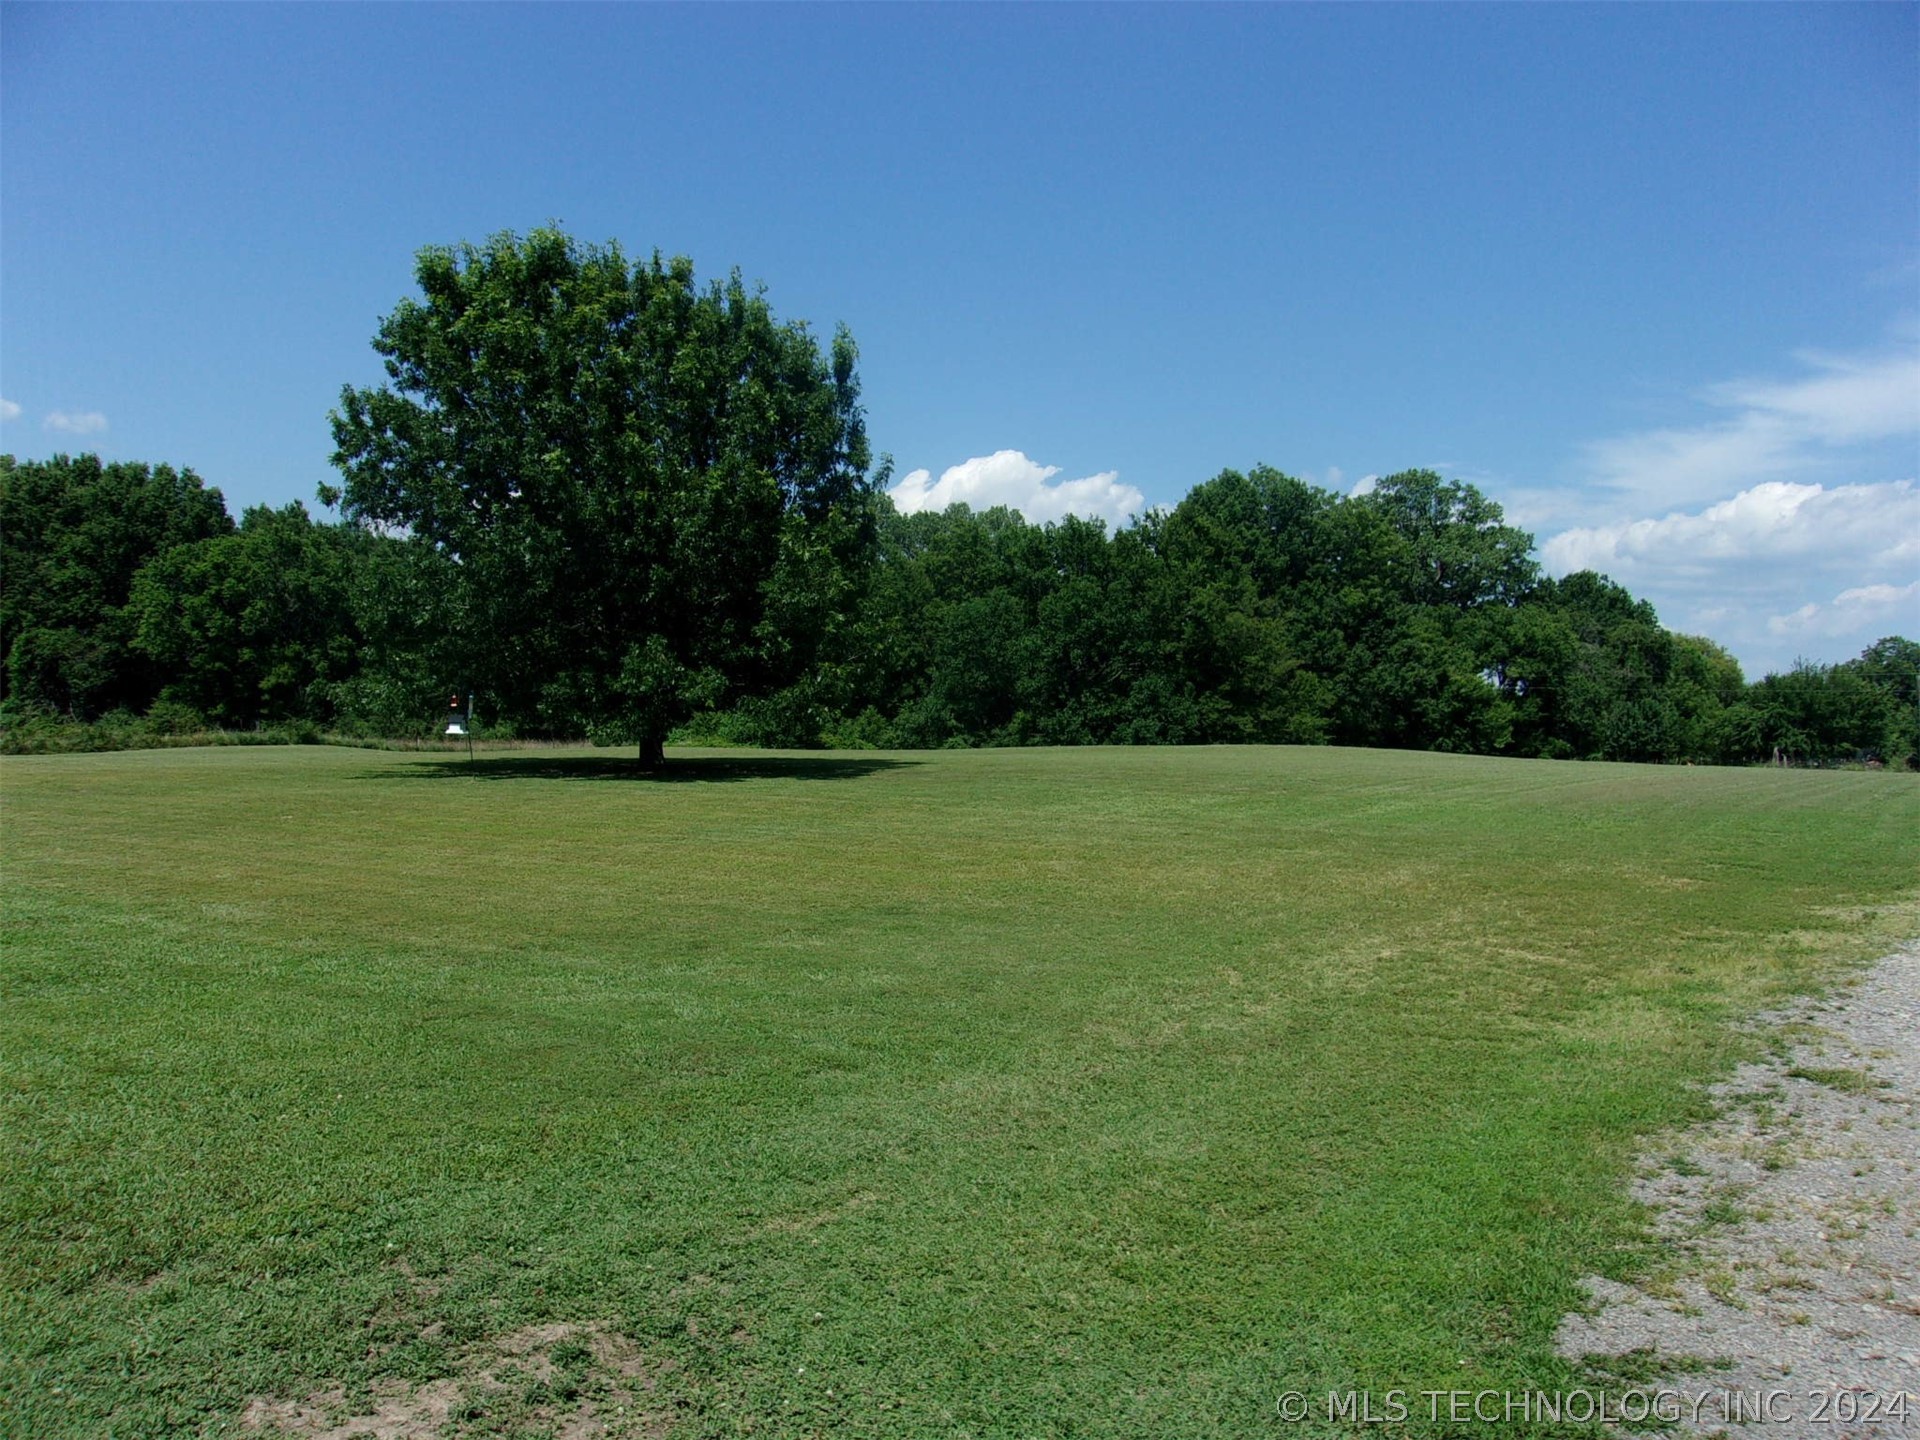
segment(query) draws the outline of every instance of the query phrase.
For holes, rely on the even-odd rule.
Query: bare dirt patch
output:
[[[553,1440],[610,1440],[669,1435],[673,1411],[655,1398],[656,1382],[669,1363],[653,1363],[633,1340],[603,1325],[558,1323],[521,1329],[469,1347],[459,1358],[456,1375],[417,1385],[398,1380],[377,1382],[368,1394],[352,1397],[339,1388],[318,1390],[298,1400],[255,1396],[238,1417],[246,1431],[285,1440],[454,1440],[498,1434],[551,1436]]]
[[[1671,1138],[1651,1155],[1634,1194],[1654,1209],[1656,1230],[1671,1259],[1635,1286],[1589,1278],[1594,1311],[1565,1318],[1558,1338],[1561,1351],[1605,1373],[1657,1373],[1684,1398],[1678,1432],[1791,1439],[1920,1434],[1920,943],[1888,958],[1832,996],[1762,1018],[1777,1045],[1768,1062],[1744,1067],[1714,1092],[1721,1112],[1713,1122]]]

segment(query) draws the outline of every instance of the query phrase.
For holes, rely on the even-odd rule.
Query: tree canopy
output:
[[[616,245],[594,248],[547,229],[418,255],[419,299],[406,299],[381,323],[373,345],[386,359],[387,387],[346,390],[332,422],[348,518],[398,528],[443,558],[450,651],[465,683],[525,729],[639,742],[644,758],[656,762],[668,730],[695,709],[729,705],[796,681],[839,614],[872,536],[872,489],[852,338],[840,330],[825,355],[804,325],[781,322],[738,278],[698,286],[690,260],[630,262]]]
[[[234,528],[219,491],[208,489],[193,471],[129,462],[104,463],[92,454],[23,463],[0,456],[0,558],[5,582],[0,591],[0,692],[9,700],[86,721],[118,708],[143,709],[155,699],[163,674],[131,642],[137,622],[129,607],[136,575],[149,560],[172,547],[230,533]]]
[[[352,673],[361,638],[351,607],[351,577],[356,537],[338,526],[316,525],[297,501],[277,511],[265,506],[248,509],[236,531],[165,550],[139,571],[128,607],[134,622],[132,644],[167,677],[159,697],[223,726],[239,728],[266,717],[315,716],[328,711],[327,688]]]
[[[1116,533],[1082,518],[1035,526],[1008,509],[904,514],[856,483],[813,549],[774,550],[775,570],[747,597],[757,632],[745,664],[704,693],[688,684],[673,699],[695,734],[745,743],[904,746],[1119,743],[1336,743],[1543,757],[1753,763],[1779,753],[1801,764],[1920,756],[1920,645],[1890,636],[1840,665],[1803,664],[1748,684],[1735,657],[1709,639],[1666,631],[1651,606],[1604,576],[1584,572],[1549,580],[1532,571],[1528,543],[1475,488],[1409,471],[1370,496],[1343,496],[1261,467],[1222,473]],[[469,589],[469,573],[503,562],[486,550],[437,545],[418,532],[314,522],[300,506],[249,509],[237,526],[191,472],[81,458],[17,464],[0,456],[1,632],[9,660],[0,744],[21,744],[21,719],[152,709],[140,726],[113,719],[100,744],[217,726],[406,736],[426,733],[476,652],[464,627],[491,599]],[[521,655],[549,659],[542,607],[592,619],[517,589],[497,602],[532,612],[515,650],[495,658],[503,702],[483,691],[485,730],[623,739],[675,712],[590,718],[552,705],[594,678],[516,675]]]

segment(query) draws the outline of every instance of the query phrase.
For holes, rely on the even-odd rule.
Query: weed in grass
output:
[[[1829,1087],[1847,1093],[1866,1093],[1889,1086],[1890,1082],[1875,1076],[1863,1069],[1844,1067],[1821,1067],[1797,1065],[1785,1071],[1789,1076]]]
[[[1663,1352],[1649,1347],[1641,1347],[1617,1355],[1585,1354],[1579,1361],[1581,1383],[1597,1389],[1619,1389],[1654,1385],[1677,1376],[1703,1374],[1728,1367],[1728,1362],[1717,1358]]]
[[[1736,1225],[1741,1223],[1749,1218],[1748,1212],[1732,1199],[1722,1196],[1708,1201],[1699,1212],[1701,1228]]]

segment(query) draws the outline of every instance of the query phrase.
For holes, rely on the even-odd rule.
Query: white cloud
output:
[[[1584,482],[1568,488],[1523,490],[1502,495],[1514,520],[1545,536],[1539,552],[1550,574],[1588,568],[1603,571],[1652,602],[1670,628],[1710,635],[1733,649],[1751,675],[1782,668],[1801,655],[1831,663],[1892,629],[1914,626],[1909,586],[1920,574],[1920,486],[1910,476],[1920,424],[1920,330],[1895,325],[1886,349],[1853,355],[1802,353],[1786,378],[1742,378],[1706,387],[1692,397],[1702,407],[1696,422],[1618,435],[1583,447]]]
[[[1752,412],[1726,424],[1694,429],[1659,429],[1596,442],[1588,447],[1588,459],[1600,486],[1631,493],[1644,503],[1694,503],[1756,480],[1798,472],[1806,462],[1787,426],[1774,417]]]
[[[75,412],[54,411],[47,414],[43,421],[44,429],[76,435],[85,435],[97,433],[107,429],[107,418],[99,411]]]
[[[1717,387],[1710,394],[1722,403],[1776,418],[1799,433],[1833,444],[1878,439],[1920,431],[1920,354],[1903,354],[1868,360],[1810,354],[1801,357],[1823,373],[1789,382],[1738,381]]]
[[[957,502],[981,510],[1003,505],[1018,511],[1031,523],[1046,523],[1070,514],[1105,520],[1117,529],[1130,516],[1145,511],[1145,496],[1136,486],[1119,484],[1116,470],[1077,479],[1056,481],[1060,467],[1039,465],[1019,450],[1000,450],[988,456],[971,458],[942,472],[936,482],[927,468],[912,470],[887,492],[901,513],[943,509]]]
[[[1654,429],[1594,442],[1587,447],[1587,468],[1599,487],[1636,496],[1642,504],[1693,505],[1767,479],[1811,475],[1835,464],[1837,449],[1920,433],[1920,351],[1907,350],[1865,358],[1806,353],[1798,358],[1813,372],[1788,381],[1739,380],[1710,387],[1700,398],[1728,415],[1703,425]]]
[[[1784,668],[1803,653],[1827,661],[1843,658],[1890,631],[1915,632],[1920,568],[1920,486],[1913,481],[1834,485],[1775,480],[1753,485],[1724,501],[1666,516],[1562,531],[1540,546],[1545,567],[1556,575],[1587,568],[1603,571],[1653,603],[1665,624],[1676,630],[1710,635],[1736,652],[1750,676]]]
[[[20,405],[10,400],[0,397],[0,422],[16,420],[22,412]]]
[[[1567,530],[1551,537],[1539,547],[1547,568],[1558,575],[1581,569],[1599,570],[1630,584],[1637,579],[1713,575],[1742,562],[1790,560],[1823,568],[1879,569],[1920,561],[1920,493],[1912,481],[1834,486],[1775,480],[1764,482],[1694,513],[1672,512],[1662,518]]]
[[[1877,636],[1885,630],[1912,631],[1920,617],[1920,579],[1905,585],[1877,584],[1844,590],[1827,604],[1808,603],[1789,613],[1770,617],[1766,624],[1770,635],[1827,638],[1864,635],[1870,632]]]
[[[1377,484],[1380,477],[1375,473],[1368,473],[1355,482],[1348,494],[1354,497],[1360,497],[1371,493],[1377,488]]]

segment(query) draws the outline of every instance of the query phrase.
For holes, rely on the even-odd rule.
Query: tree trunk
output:
[[[664,767],[664,735],[657,732],[649,732],[642,737],[639,743],[639,762],[643,771],[656,772]]]

